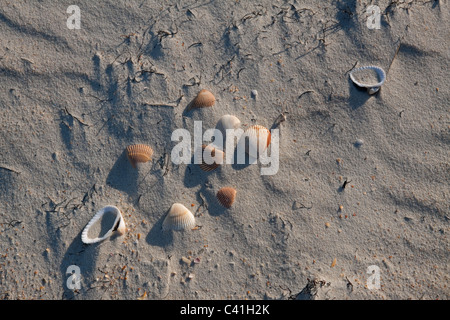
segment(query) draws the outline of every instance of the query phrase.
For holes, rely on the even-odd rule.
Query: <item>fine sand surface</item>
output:
[[[81,29],[68,29],[66,22],[71,14],[65,11],[74,1],[0,1],[0,299],[440,299],[449,299],[449,153],[449,5],[447,1],[377,1],[381,15],[380,29],[368,29],[366,9],[372,1],[226,1],[202,0],[76,1],[81,11]],[[196,164],[173,165],[171,133],[181,127],[193,133],[194,121],[203,121],[203,129],[214,128],[220,116],[231,113],[241,119],[243,130],[253,124],[280,130],[279,169],[275,175],[260,175],[260,165],[224,165],[211,172],[202,172]],[[124,237],[115,235],[99,244],[82,244],[81,231],[98,210],[107,205],[120,207],[128,230]],[[372,64],[384,68],[388,79],[375,96],[355,87],[349,78],[350,69]],[[183,232],[161,232],[162,222],[172,203],[182,203],[195,214],[197,227]],[[135,143],[146,143],[154,149],[152,160],[133,169],[126,158],[125,147]],[[186,112],[186,107],[202,88],[213,92],[217,100],[213,107]],[[236,201],[229,210],[219,206],[214,194],[225,185],[237,189]],[[67,287],[67,269],[80,267],[80,290]],[[378,273],[380,286],[373,285]]]

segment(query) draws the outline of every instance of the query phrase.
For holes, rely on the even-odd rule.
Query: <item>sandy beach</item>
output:
[[[182,300],[292,300],[447,300],[450,294],[449,233],[450,208],[449,7],[448,1],[303,1],[188,0],[90,1],[0,1],[0,299],[89,300]],[[207,173],[196,164],[174,164],[172,133],[181,128],[193,134],[195,121],[202,121],[202,129],[215,128],[222,115],[233,115],[240,119],[242,130],[257,124],[279,132],[279,168],[275,174],[261,175],[261,164],[224,164]],[[87,245],[81,241],[82,231],[97,211],[109,205],[119,208],[127,228],[124,236],[116,233],[102,242]],[[386,72],[386,81],[374,95],[354,84],[348,74],[362,66],[378,66]],[[195,215],[195,227],[182,231],[162,232],[163,222],[174,202],[182,204]],[[150,161],[131,167],[125,148],[132,144],[146,144],[154,150]],[[188,105],[203,88],[212,92],[216,100],[213,106],[188,111]],[[236,190],[236,201],[227,210],[215,198],[219,189],[229,186]],[[76,12],[67,9],[74,4],[79,9],[78,26]],[[371,4],[377,6],[372,13],[366,11]]]

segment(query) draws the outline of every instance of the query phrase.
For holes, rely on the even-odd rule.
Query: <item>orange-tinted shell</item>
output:
[[[188,107],[188,111],[192,109],[198,108],[211,107],[214,105],[216,100],[213,94],[209,91],[203,88],[191,102]]]
[[[201,155],[198,156],[202,158],[202,163],[198,165],[202,170],[207,172],[212,171],[219,167],[223,162],[224,156],[224,152],[216,148],[211,147],[206,145],[202,145],[201,151]],[[218,163],[216,161],[211,164],[206,163],[203,156],[203,153],[205,149],[213,149],[210,151],[209,150],[206,152],[210,152],[212,159],[216,157],[216,153],[219,157],[222,157],[222,161]]]
[[[241,138],[240,143],[245,143],[245,137],[248,137],[249,144],[245,144],[245,150],[250,156],[254,158],[258,158],[258,155],[265,151],[269,145],[271,141],[271,134],[269,130],[263,126],[259,125],[254,125],[245,130],[245,134]]]
[[[222,187],[217,193],[217,198],[220,204],[226,208],[230,208],[234,202],[235,201],[236,193],[237,193],[235,189],[231,187]]]
[[[147,145],[143,144],[133,144],[135,145],[131,145],[127,146],[126,150],[127,152],[127,156],[133,168],[136,168],[138,162],[139,163],[144,163],[150,160],[153,153],[153,152],[152,148]]]
[[[265,145],[266,149],[268,147],[271,141],[271,134],[269,130],[263,126],[259,125],[254,125],[250,127],[245,131],[248,131],[250,136],[255,136],[258,142],[259,142],[259,139],[264,139],[266,140]]]

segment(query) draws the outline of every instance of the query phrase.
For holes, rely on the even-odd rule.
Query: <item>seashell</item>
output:
[[[83,243],[88,244],[96,243],[102,241],[111,236],[114,231],[121,235],[125,234],[126,228],[124,220],[120,211],[117,207],[113,206],[106,206],[98,211],[94,216],[88,223],[82,232],[81,237]],[[89,238],[88,233],[91,227],[100,219],[107,213],[113,213],[116,217],[114,222],[111,227],[103,236],[94,238]]]
[[[223,115],[219,120],[216,126],[216,128],[220,130],[222,133],[225,138],[227,128],[228,129],[236,129],[240,127],[241,123],[241,122],[236,116],[230,115]]]
[[[143,144],[133,144],[135,145],[131,145],[127,146],[126,150],[127,152],[127,156],[133,168],[136,168],[138,162],[139,163],[144,163],[150,160],[153,153],[153,152],[152,148],[147,145]]]
[[[223,115],[219,120],[215,128],[222,132],[223,142],[224,142],[223,147],[225,150],[227,147],[227,143],[231,143],[229,147],[234,147],[235,142],[233,137],[231,141],[227,141],[227,130],[232,129],[236,130],[240,128],[241,122],[236,116],[232,115]]]
[[[179,203],[174,203],[171,207],[166,217],[163,222],[162,227],[163,231],[172,230],[179,231],[187,229],[192,229],[195,225],[195,218],[192,212],[183,205]]]
[[[254,125],[246,129],[244,133],[239,140],[239,144],[245,143],[246,137],[248,137],[248,144],[245,144],[245,150],[251,157],[258,158],[258,154],[264,152],[269,145],[271,141],[271,134],[269,130],[263,126],[259,125]]]
[[[209,91],[205,89],[202,89],[197,95],[189,104],[186,111],[190,111],[192,109],[208,107],[212,107],[215,103],[216,100],[213,94]]]
[[[237,193],[235,189],[231,187],[222,187],[217,193],[217,198],[219,202],[222,206],[226,208],[230,208],[231,207],[235,200],[236,194]]]
[[[369,94],[373,94],[379,91],[380,88],[384,83],[386,79],[386,75],[384,70],[382,68],[374,66],[364,66],[351,71],[349,75],[353,83],[359,87],[365,88],[367,89]],[[378,81],[377,83],[363,83],[359,81],[355,78],[355,73],[359,73],[365,70],[373,70],[377,73]]]
[[[225,155],[223,151],[217,148],[215,148],[209,145],[204,145],[203,143],[202,148],[198,150],[199,154],[198,153],[197,159],[201,159],[202,162],[198,165],[202,170],[207,172],[212,171],[219,167],[220,165],[224,163],[224,157]],[[206,154],[211,155],[211,159],[205,158],[205,152],[206,150]]]

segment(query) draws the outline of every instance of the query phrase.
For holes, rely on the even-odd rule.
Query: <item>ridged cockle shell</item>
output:
[[[202,89],[197,95],[189,104],[187,108],[187,111],[198,108],[212,107],[215,103],[216,100],[213,94],[209,91],[205,89]]]
[[[217,198],[219,202],[222,206],[226,208],[230,208],[234,202],[236,197],[236,193],[237,193],[235,189],[231,187],[222,187],[217,193]]]
[[[152,148],[150,146],[143,144],[133,144],[135,145],[130,145],[126,147],[127,156],[133,168],[136,168],[137,164],[140,163],[144,163],[150,160],[152,156],[153,152]]]
[[[171,207],[164,220],[162,226],[163,231],[173,230],[175,231],[179,231],[187,229],[191,229],[195,227],[195,218],[192,212],[183,205],[179,203],[174,203]]]

